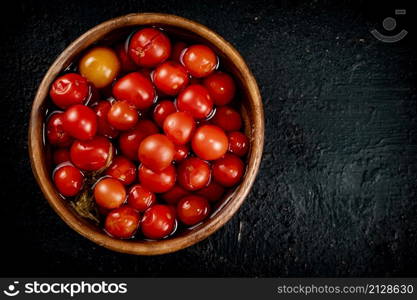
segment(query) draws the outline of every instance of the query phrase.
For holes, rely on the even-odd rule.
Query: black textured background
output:
[[[417,276],[417,124],[416,101],[417,57],[415,15],[407,5],[393,0],[382,6],[365,1],[256,1],[250,2],[228,1],[24,1],[12,0],[10,8],[2,7],[0,48],[1,86],[0,102],[1,176],[1,254],[0,275],[36,275],[230,276]],[[195,20],[210,27],[235,45],[247,61],[258,81],[264,101],[266,122],[266,142],[263,162],[255,186],[239,212],[227,225],[205,241],[177,253],[156,257],[139,257],[115,253],[95,245],[77,234],[61,221],[44,199],[32,175],[27,152],[27,129],[31,103],[40,80],[58,54],[72,41],[88,29],[110,18],[129,13],[146,11],[172,13]],[[409,35],[397,44],[384,44],[374,39],[369,32],[372,27],[382,30],[381,21],[388,16],[393,16],[394,8],[408,8],[407,16],[397,17],[398,27],[409,30]]]

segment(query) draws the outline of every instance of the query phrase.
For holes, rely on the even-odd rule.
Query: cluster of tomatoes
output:
[[[212,49],[202,44],[187,45],[183,42],[172,43],[164,31],[154,28],[145,28],[137,31],[125,41],[113,47],[96,46],[86,51],[79,60],[76,69],[67,72],[56,79],[50,89],[50,98],[56,107],[46,120],[46,139],[53,149],[53,161],[56,166],[52,175],[55,186],[61,195],[76,198],[82,190],[89,189],[102,216],[105,232],[114,237],[124,239],[132,238],[138,230],[148,239],[160,239],[170,235],[175,231],[178,221],[185,226],[193,226],[208,217],[212,206],[221,198],[226,189],[238,184],[244,173],[245,166],[242,159],[248,151],[248,139],[242,131],[242,118],[238,111],[230,105],[236,94],[236,84],[229,74],[218,70],[218,57]],[[96,182],[87,184],[89,174],[101,175]]]

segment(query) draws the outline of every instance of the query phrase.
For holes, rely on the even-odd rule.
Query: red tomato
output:
[[[162,205],[158,204],[153,206],[146,210],[142,218],[142,225],[141,229],[144,236],[150,239],[160,239],[165,237],[172,233],[176,229],[176,224],[175,211],[170,207],[166,205]]]
[[[72,142],[72,137],[65,131],[63,127],[64,119],[64,113],[60,112],[56,112],[58,113],[53,113],[49,118],[47,122],[46,129],[46,135],[49,143],[56,146],[65,147],[69,146]]]
[[[94,137],[97,131],[97,118],[95,112],[90,108],[84,105],[79,104],[71,106],[64,114],[63,123],[63,129],[67,132],[73,137],[80,140],[88,140]]]
[[[68,149],[64,148],[62,148],[55,150],[53,153],[53,158],[54,164],[58,165],[59,164],[68,161],[70,161],[70,157]]]
[[[189,153],[189,146],[185,145],[175,145],[176,149],[176,151],[174,156],[174,160],[177,162],[178,162],[182,161],[188,157]]]
[[[212,74],[205,78],[203,82],[204,85],[209,92],[214,104],[220,106],[226,105],[232,101],[235,95],[236,87],[233,78],[227,74],[219,71]]]
[[[238,131],[242,126],[242,119],[239,113],[235,110],[227,106],[221,106],[223,107],[218,107],[214,116],[211,121],[212,121],[212,123],[222,128],[226,131]]]
[[[72,145],[70,149],[70,155],[72,163],[77,167],[83,170],[92,171],[100,170],[106,166],[111,158],[112,152],[113,150],[112,145],[109,140],[103,137],[96,137],[91,140],[87,141],[75,141]]]
[[[239,156],[244,156],[248,152],[249,146],[249,141],[246,135],[241,132],[237,131],[233,131],[235,132],[231,132],[228,134],[229,146],[229,152]]]
[[[224,187],[223,187],[215,181],[211,181],[211,182],[208,186],[196,191],[196,194],[204,197],[211,202],[215,202],[221,199],[225,191]]]
[[[181,58],[183,54],[183,52],[186,48],[187,46],[188,45],[183,42],[177,42],[172,46],[171,60],[181,63]]]
[[[189,86],[182,91],[177,98],[177,106],[179,111],[189,112],[194,118],[199,119],[203,119],[208,117],[212,111],[213,107],[213,103],[209,94],[207,90],[201,85],[195,84]]]
[[[143,212],[150,207],[156,203],[156,197],[154,193],[145,188],[139,184],[135,184],[137,185],[132,186],[129,192],[128,197],[128,205],[133,208],[139,211],[139,212]]]
[[[188,190],[193,191],[200,189],[208,185],[211,177],[211,172],[209,164],[207,162],[195,157],[191,157],[180,163],[177,171],[178,173],[178,181],[181,186]]]
[[[226,154],[225,156],[215,162],[213,166],[213,176],[216,181],[225,187],[229,187],[233,186],[239,182],[243,176],[244,172],[244,164],[240,158],[232,154]]]
[[[107,117],[108,113],[112,106],[110,102],[108,101],[99,101],[93,108],[96,113],[97,119],[97,126],[98,124],[97,132],[98,134],[109,138],[113,138],[117,137],[118,133],[118,132],[115,128],[110,125],[107,119]]]
[[[158,128],[152,121],[148,120],[140,120],[134,128],[126,132],[121,133],[119,140],[119,147],[122,154],[131,160],[138,160],[138,152],[139,146],[143,139],[150,135],[155,134],[159,132]]]
[[[142,141],[139,147],[138,154],[139,161],[141,161],[143,165],[155,171],[160,171],[170,166],[174,158],[175,150],[175,146],[165,135],[161,134],[155,134],[147,137]]]
[[[165,169],[159,172],[155,172],[147,168],[143,165],[140,165],[138,172],[139,181],[142,186],[155,193],[164,193],[171,189],[174,185],[176,180],[176,172],[175,168],[171,165]]]
[[[145,67],[154,67],[166,60],[170,56],[171,52],[171,44],[167,36],[159,30],[152,28],[145,28],[137,32],[131,37],[128,49],[128,53],[131,58],[137,65]]]
[[[133,60],[128,55],[126,46],[124,43],[120,43],[122,44],[119,44],[115,47],[116,53],[118,57],[121,64],[121,68],[123,72],[131,72],[136,70],[137,68],[137,66]]]
[[[176,62],[169,61],[165,62],[157,67],[153,74],[153,81],[156,87],[161,91],[167,95],[176,95],[187,85],[189,81],[189,77],[187,71],[183,66]]]
[[[110,125],[119,130],[129,130],[135,126],[139,118],[138,113],[134,106],[125,101],[115,101],[112,105],[107,115],[107,118]]]
[[[190,74],[195,77],[199,78],[207,76],[215,70],[218,64],[218,59],[215,53],[208,47],[204,45],[193,45],[188,48],[184,53],[182,57],[182,61],[184,65]]]
[[[181,145],[185,144],[189,142],[194,131],[196,126],[196,124],[193,118],[189,113],[183,112],[176,112],[166,117],[163,126],[164,131],[167,137],[171,139],[175,144]]]
[[[216,126],[212,125],[203,125],[197,129],[192,139],[192,148],[196,155],[205,160],[214,160],[218,159],[224,155],[227,151],[228,147],[228,139],[224,131],[220,128]]]
[[[69,197],[77,195],[80,191],[83,185],[84,181],[84,177],[80,170],[75,167],[71,165],[65,165],[57,168],[54,172],[53,176],[55,185],[60,194],[64,195]]]
[[[95,184],[94,189],[94,197],[97,205],[106,209],[112,209],[120,207],[124,203],[126,199],[126,192],[125,188],[122,183],[118,180],[113,178],[103,178]]]
[[[160,196],[166,203],[174,205],[177,204],[180,199],[186,196],[190,195],[190,192],[186,190],[182,187],[180,185],[176,185],[168,191],[164,193]]]
[[[153,117],[156,123],[161,127],[163,126],[164,121],[167,116],[177,111],[175,105],[172,101],[166,100],[165,100],[158,102],[158,103],[155,107],[153,113]]]
[[[83,104],[87,99],[89,95],[89,85],[87,79],[78,74],[74,73],[69,73],[64,75],[57,78],[52,85],[49,93],[51,98],[55,105],[63,109],[65,109],[72,105],[79,104]]]
[[[207,200],[204,197],[192,195],[181,199],[177,206],[177,211],[178,217],[182,223],[191,226],[196,224],[204,220],[208,215],[210,210],[210,206]]]
[[[138,109],[142,110],[152,106],[156,96],[154,88],[152,83],[149,78],[138,72],[132,72],[117,80],[115,84],[112,89],[114,97],[118,100],[123,100],[127,101],[133,105]]]
[[[138,229],[140,225],[140,217],[138,213],[133,209],[127,206],[122,206],[124,207],[117,208],[109,212],[105,220],[105,231],[110,235],[117,238],[124,239],[128,239],[133,237]]]
[[[126,158],[122,156],[118,156],[113,159],[112,163],[108,168],[106,171],[106,175],[108,175],[112,177],[121,181],[124,185],[128,185],[132,183],[136,178],[136,167],[131,161]]]

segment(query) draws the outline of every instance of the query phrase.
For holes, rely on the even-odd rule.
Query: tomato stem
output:
[[[89,188],[83,190],[81,194],[79,195],[75,201],[70,202],[72,206],[79,215],[92,221],[97,224],[101,223],[100,222],[99,214],[94,200],[92,195]]]

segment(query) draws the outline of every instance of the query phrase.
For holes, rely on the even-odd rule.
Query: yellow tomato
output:
[[[102,88],[110,84],[118,74],[120,70],[120,63],[118,58],[116,54],[112,49],[105,47],[95,47],[87,52],[81,59],[79,63],[79,70],[81,74],[85,77],[91,82],[98,88]]]

